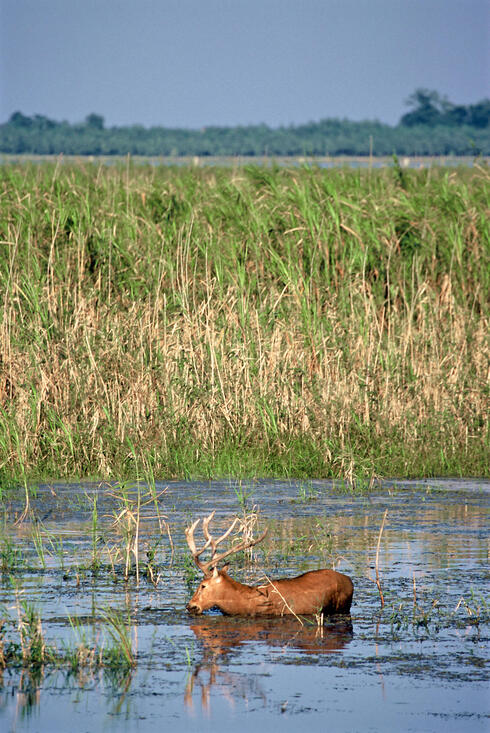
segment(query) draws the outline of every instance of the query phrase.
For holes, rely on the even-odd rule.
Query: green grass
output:
[[[489,265],[488,172],[486,168],[364,171],[266,167],[190,169],[128,165],[107,167],[89,164],[2,165],[0,173],[0,487],[50,477],[150,478],[247,476],[338,477],[352,482],[377,476],[488,475],[488,398]]]
[[[101,629],[107,636],[110,643],[88,641],[86,630],[79,619],[69,619],[75,638],[75,642],[60,647],[46,642],[43,630],[41,616],[37,609],[27,601],[17,600],[17,618],[13,618],[4,610],[0,616],[0,673],[5,669],[23,668],[31,671],[43,668],[63,668],[75,673],[85,670],[112,669],[126,673],[136,666],[136,655],[132,638],[133,631],[130,619],[124,619],[121,614],[113,610],[101,611]]]

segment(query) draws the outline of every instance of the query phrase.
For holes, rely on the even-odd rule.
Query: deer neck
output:
[[[260,615],[264,602],[267,602],[267,598],[255,587],[243,584],[227,576],[226,594],[219,600],[219,607],[222,612],[229,615],[249,615],[251,616]]]

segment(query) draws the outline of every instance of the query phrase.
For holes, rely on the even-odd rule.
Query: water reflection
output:
[[[3,709],[8,706],[14,706],[13,717],[14,720],[30,716],[40,704],[41,700],[41,686],[44,679],[44,670],[41,666],[30,670],[22,670],[17,684],[11,687],[3,688],[3,675],[0,684],[0,688],[2,692],[0,696],[1,701],[0,706]],[[7,700],[10,695],[11,701]]]
[[[11,722],[11,730],[15,730],[20,722],[29,718],[39,716],[43,701],[52,705],[52,694],[61,691],[75,694],[72,702],[77,702],[81,695],[96,689],[104,691],[107,705],[105,712],[109,715],[119,715],[126,701],[133,681],[133,671],[115,667],[95,670],[81,669],[75,673],[66,669],[51,670],[42,664],[28,669],[0,671],[0,714],[6,714]]]
[[[256,642],[283,649],[294,649],[316,654],[340,651],[350,642],[353,636],[353,628],[350,616],[340,617],[320,626],[308,619],[302,626],[296,618],[243,619],[232,617],[210,617],[191,622],[190,627],[196,637],[202,644],[204,657],[219,657],[248,642]]]
[[[324,625],[316,625],[307,619],[302,626],[297,619],[284,617],[279,619],[244,619],[225,617],[209,617],[193,622],[190,626],[202,648],[202,657],[189,677],[184,694],[185,705],[189,712],[194,712],[194,699],[196,690],[199,691],[202,711],[209,715],[211,708],[210,702],[212,693],[217,694],[228,701],[230,708],[234,708],[239,701],[244,702],[260,699],[264,706],[268,700],[257,676],[231,671],[229,667],[229,655],[238,648],[248,644],[258,644],[263,647],[270,647],[281,655],[296,651],[302,654],[321,655],[340,652],[349,644],[353,637],[353,628],[350,616],[329,619]]]

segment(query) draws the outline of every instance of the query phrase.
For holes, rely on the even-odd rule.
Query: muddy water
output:
[[[166,533],[156,549],[155,568],[161,577],[155,586],[143,578],[122,580],[123,556],[116,551],[125,541],[113,522],[125,506],[114,496],[115,488],[97,484],[54,484],[37,488],[27,520],[14,526],[24,506],[20,498],[6,502],[0,549],[11,558],[0,583],[0,606],[14,617],[18,598],[32,601],[41,614],[46,641],[59,647],[77,642],[69,619],[75,619],[87,637],[104,643],[100,609],[115,608],[130,614],[138,666],[127,676],[103,670],[74,675],[47,667],[36,674],[16,669],[4,671],[0,684],[0,729],[30,731],[153,731],[171,725],[173,731],[246,731],[272,728],[347,731],[484,731],[489,729],[488,658],[488,573],[490,482],[475,480],[434,480],[414,482],[389,482],[369,492],[349,493],[329,482],[245,482],[173,483],[158,485],[160,511],[167,516],[172,543]],[[270,525],[269,535],[250,564],[236,564],[230,573],[245,582],[295,575],[306,570],[334,566],[352,577],[355,587],[351,618],[326,619],[322,627],[289,619],[248,620],[228,618],[214,612],[191,618],[184,608],[199,578],[191,579],[182,530],[191,520],[216,509],[215,527],[220,530],[244,507],[258,511],[258,526]],[[159,534],[153,505],[142,506],[140,547],[143,560],[147,540],[153,547]],[[379,545],[378,565],[384,608],[375,581],[379,530],[386,511],[386,521]],[[102,564],[97,574],[88,569],[94,557]],[[12,548],[20,550],[12,562]]]

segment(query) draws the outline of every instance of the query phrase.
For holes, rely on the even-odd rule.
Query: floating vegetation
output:
[[[421,605],[414,599],[413,604],[407,599],[392,601],[391,607],[387,605],[381,617],[384,621],[389,623],[393,637],[400,639],[401,633],[411,629],[416,636],[423,632],[427,635],[433,636],[450,628],[469,628],[474,627],[477,632],[480,624],[487,624],[490,620],[490,611],[487,600],[473,593],[469,602],[462,597],[453,609],[444,605],[437,599],[428,600],[426,605]]]

